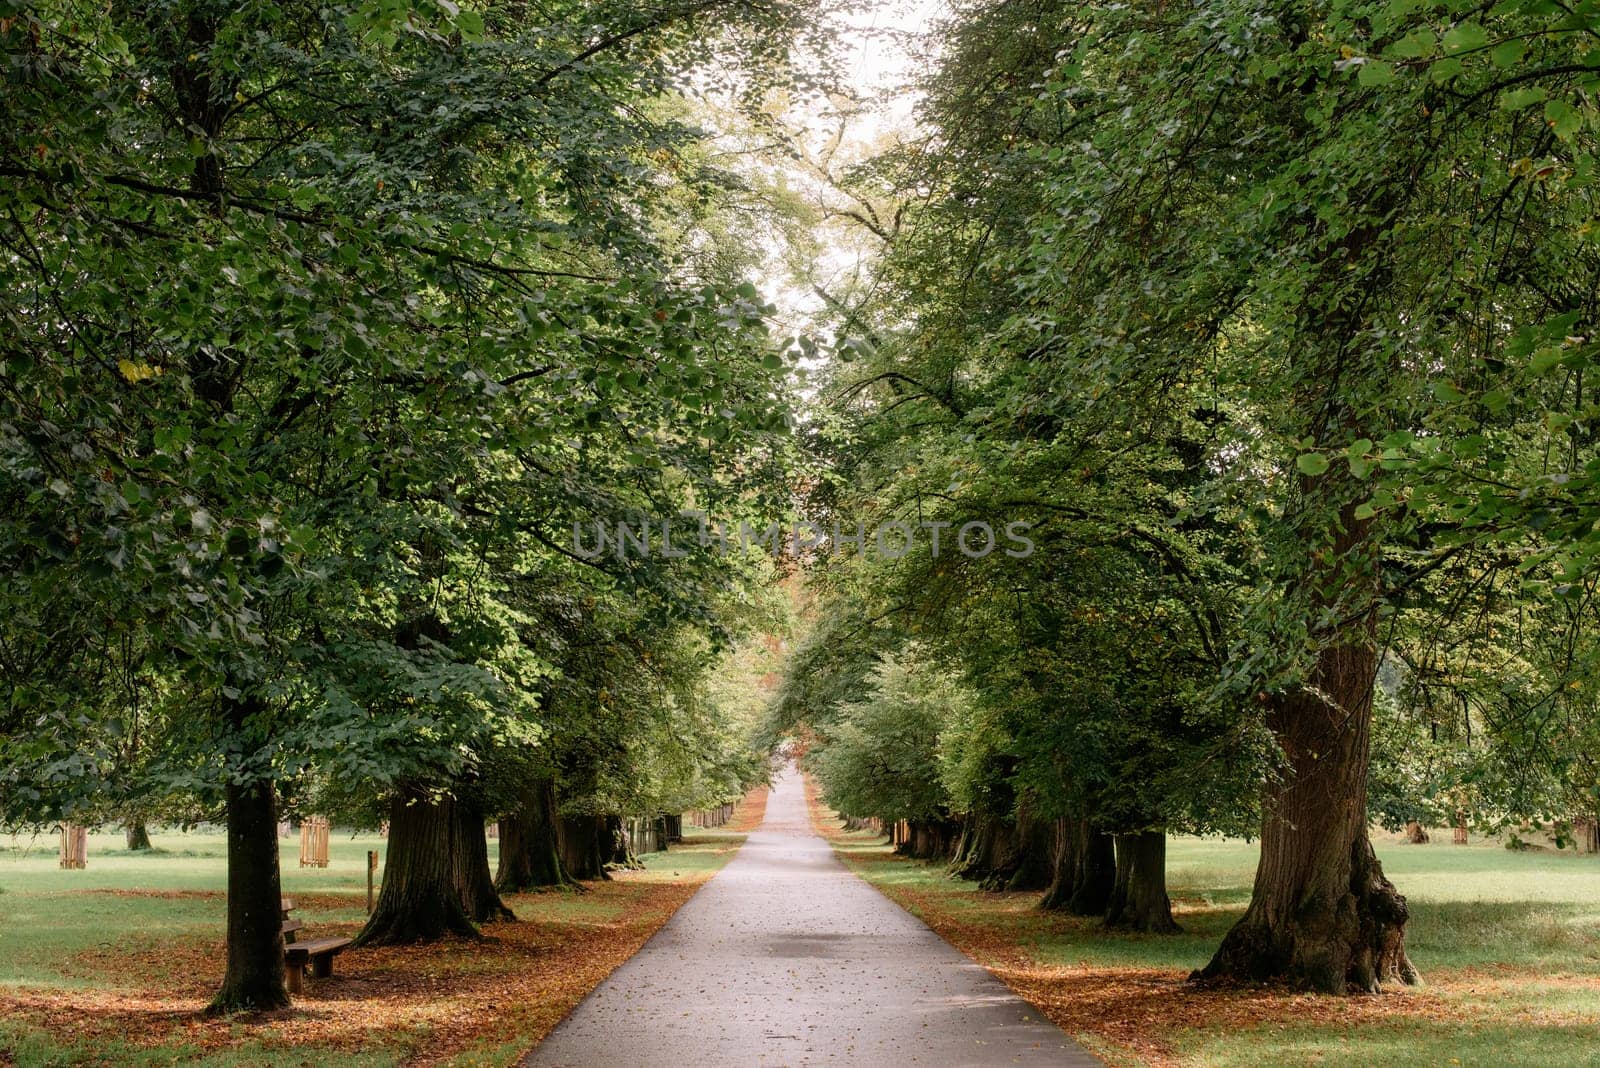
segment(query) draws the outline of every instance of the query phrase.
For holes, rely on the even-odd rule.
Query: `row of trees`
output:
[[[713,165],[687,85],[737,103],[784,78],[786,53],[814,37],[806,3],[393,3],[237,4],[203,0],[104,5],[0,3],[7,86],[0,100],[0,688],[0,822],[205,817],[228,830],[228,963],[216,1010],[286,1004],[279,926],[278,818],[311,811],[390,830],[383,894],[361,942],[427,939],[509,915],[496,892],[601,876],[618,814],[674,812],[730,800],[764,772],[741,737],[751,698],[713,675],[729,665],[754,678],[748,634],[769,626],[764,562],[692,544],[667,557],[590,559],[572,550],[575,523],[641,521],[697,508],[734,520],[784,503],[790,416],[784,369],[792,343],[770,335],[771,312],[745,278],[758,253],[714,223],[718,213],[750,209],[744,189]],[[505,820],[498,883],[486,865],[485,820]]]
[[[809,504],[846,525],[892,519],[946,534],[899,559],[846,551],[819,568],[821,610],[772,710],[772,734],[808,727],[827,796],[851,816],[914,820],[912,848],[1002,884],[1047,888],[1045,903],[1154,931],[1171,928],[1161,863],[1165,832],[1251,832],[1262,844],[1251,904],[1201,976],[1291,982],[1334,993],[1417,979],[1405,952],[1406,900],[1385,877],[1368,839],[1371,819],[1423,819],[1430,804],[1502,818],[1590,815],[1600,808],[1596,769],[1596,375],[1600,274],[1594,223],[1600,8],[1555,2],[1082,4],[1033,1],[957,4],[926,82],[922,136],[841,178],[882,247],[872,278],[827,295],[852,360],[831,366],[811,444],[828,466]],[[972,521],[1031,523],[1032,556],[969,558],[949,542]]]

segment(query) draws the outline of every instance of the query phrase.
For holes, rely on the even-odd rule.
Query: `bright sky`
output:
[[[810,233],[816,249],[797,266],[809,277],[793,278],[797,264],[785,261],[785,251],[778,242],[771,243],[763,295],[778,306],[787,327],[803,332],[824,308],[813,286],[842,293],[856,277],[864,276],[882,244],[839,210],[861,211],[863,206],[830,187],[829,178],[841,178],[852,165],[915,133],[914,113],[919,97],[912,87],[926,58],[928,29],[948,10],[942,0],[883,0],[840,15],[839,36],[848,94],[790,108],[785,120],[797,131],[805,159],[774,169],[776,180],[819,208],[819,220]]]

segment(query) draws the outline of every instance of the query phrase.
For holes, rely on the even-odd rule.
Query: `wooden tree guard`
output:
[[[689,816],[689,825],[698,828],[712,828],[724,826],[730,819],[735,806],[730,803],[715,808],[690,811]]]
[[[1574,820],[1574,833],[1577,851],[1585,853],[1595,853],[1600,852],[1600,821],[1585,817]]]
[[[1453,829],[1453,844],[1463,845],[1468,843],[1468,830],[1465,813],[1458,813]]]
[[[301,839],[299,863],[300,867],[311,867],[324,868],[328,867],[328,858],[330,825],[327,817],[311,816],[301,822]]]
[[[86,867],[87,845],[87,830],[85,826],[63,823],[61,830],[59,865],[62,869],[82,869]]]
[[[379,863],[379,853],[370,849],[367,853],[367,893],[366,910],[369,916],[374,909],[375,891],[375,879]]]

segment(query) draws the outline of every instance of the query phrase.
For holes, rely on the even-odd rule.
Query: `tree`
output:
[[[937,748],[941,728],[962,698],[952,680],[921,659],[912,650],[884,660],[874,672],[868,697],[839,709],[839,721],[829,741],[816,757],[815,770],[826,803],[845,814],[877,816],[887,822],[908,821],[912,831],[905,850],[924,859],[945,859],[954,840],[948,802],[938,775]]]
[[[1550,480],[1550,428],[1529,417],[1570,404],[1543,374],[1586,362],[1587,333],[1556,334],[1584,317],[1565,278],[1592,276],[1579,236],[1580,200],[1565,181],[1590,159],[1577,84],[1587,77],[1576,57],[1590,19],[1536,5],[1505,5],[1480,21],[1425,6],[1368,10],[1336,5],[1291,11],[1222,2],[1192,9],[974,5],[951,35],[1014,33],[1016,43],[949,55],[932,115],[953,147],[923,244],[939,239],[960,212],[981,232],[957,273],[930,262],[959,294],[933,322],[968,340],[963,351],[1003,351],[1010,359],[975,375],[949,357],[894,371],[901,395],[965,418],[985,409],[971,387],[1003,381],[1007,420],[1025,442],[1070,442],[1092,475],[1127,442],[1200,444],[1198,463],[1176,447],[1168,455],[1197,473],[1168,529],[1206,521],[1245,536],[1200,548],[1220,564],[1235,567],[1248,611],[1210,699],[1219,709],[1256,710],[1279,755],[1264,796],[1263,853],[1251,907],[1204,975],[1286,979],[1334,993],[1416,978],[1403,952],[1404,900],[1384,878],[1365,834],[1368,742],[1381,630],[1408,584],[1457,558],[1525,546],[1536,562],[1557,551],[1569,576],[1587,560],[1587,539],[1565,524],[1588,521],[1583,444],[1566,433],[1561,476]],[[1023,78],[980,80],[970,59],[1013,48],[1046,58]],[[988,286],[994,315],[973,315],[967,293]],[[1014,94],[1014,107],[948,106]],[[1518,361],[1541,351],[1529,389]],[[1170,433],[1192,417],[1204,433]],[[1488,159],[1494,193],[1478,184]]]
[[[801,27],[803,6],[729,10],[711,32],[704,4],[644,13],[622,4],[558,4],[537,27],[518,12],[376,7],[242,9],[199,0],[169,9],[30,8],[2,21],[19,77],[6,97],[3,312],[8,326],[3,427],[6,565],[26,579],[6,588],[8,658],[21,669],[6,715],[7,816],[35,820],[74,800],[111,721],[96,668],[102,619],[133,619],[144,664],[157,664],[183,711],[152,744],[152,776],[224,806],[230,830],[229,965],[218,1011],[285,1004],[278,936],[277,784],[312,774],[376,783],[393,795],[398,825],[436,833],[438,784],[476,773],[495,746],[525,739],[537,682],[496,585],[564,552],[547,518],[583,507],[641,508],[666,484],[736,499],[779,469],[781,359],[752,288],[686,277],[661,225],[683,189],[665,176],[696,131],[643,105],[669,95],[672,73],[716,54],[727,71],[775,72],[773,47]],[[385,882],[434,887],[432,849],[400,850]],[[424,928],[460,926],[437,894],[415,920]],[[716,182],[708,172],[685,168],[686,186]],[[446,617],[427,594],[455,597]]]

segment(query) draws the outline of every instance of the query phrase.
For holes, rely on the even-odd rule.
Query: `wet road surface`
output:
[[[856,1066],[1095,1066],[1100,1063],[980,967],[845,868],[810,825],[800,777],[791,768],[776,780],[763,821],[724,870],[690,899],[648,943],[586,998],[524,1062],[535,1068],[851,1065]]]

